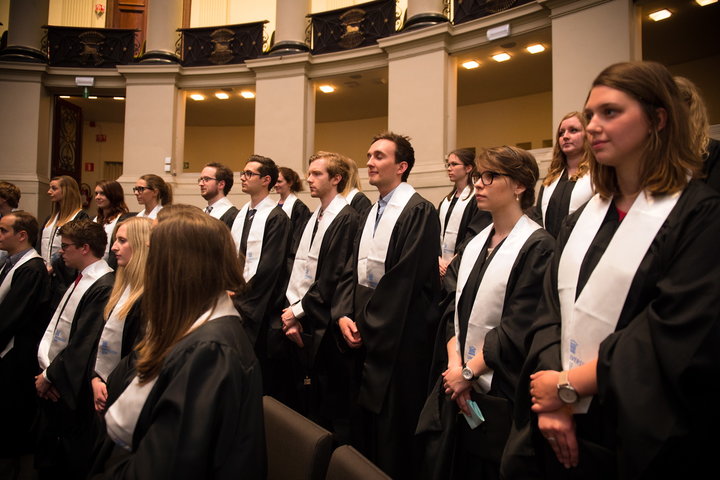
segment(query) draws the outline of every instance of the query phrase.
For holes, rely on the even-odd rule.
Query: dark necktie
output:
[[[2,285],[2,283],[11,269],[12,269],[12,263],[9,254],[8,255],[5,259],[4,264],[2,268],[2,271],[0,271],[0,285]]]
[[[240,251],[244,256],[246,253],[247,245],[247,241],[248,235],[257,209],[249,209],[246,215],[241,239],[240,244]]]
[[[321,220],[324,212],[320,211],[317,218],[315,223],[314,226],[311,238],[311,245],[314,240],[315,236],[317,232],[319,223]]]
[[[207,206],[205,210],[206,215],[207,214],[210,214],[213,208],[212,206]]]

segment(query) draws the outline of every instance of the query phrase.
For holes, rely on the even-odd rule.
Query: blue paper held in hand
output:
[[[472,400],[468,400],[467,403],[469,410],[470,408],[471,415],[463,414],[467,422],[471,429],[474,429],[478,426],[485,421],[484,417],[476,402]]]

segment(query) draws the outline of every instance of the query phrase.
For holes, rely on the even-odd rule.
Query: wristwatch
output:
[[[568,371],[562,371],[559,376],[558,381],[557,388],[558,392],[558,396],[561,401],[566,404],[574,404],[579,400],[579,396],[577,392],[569,382],[568,377]]]
[[[468,381],[472,381],[476,379],[477,378],[471,369],[465,364],[462,369],[461,373],[464,379]]]

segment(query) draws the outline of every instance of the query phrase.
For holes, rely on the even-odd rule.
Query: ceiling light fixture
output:
[[[192,94],[191,93],[190,98],[196,101],[200,101],[205,100],[205,96],[200,94]]]
[[[67,99],[72,98],[68,95],[60,95],[59,98],[63,99]]]
[[[469,70],[470,69],[478,68],[480,66],[479,62],[478,62],[474,60],[470,60],[463,63],[462,64],[462,65],[464,68]]]
[[[505,52],[503,52],[492,56],[493,60],[497,62],[504,62],[511,59],[511,55]]]
[[[125,100],[125,97],[121,96],[114,96],[113,98],[114,100],[118,100],[122,101]]]
[[[240,95],[244,98],[247,99],[251,99],[255,98],[255,94],[254,92],[245,90],[246,91],[241,91]]]
[[[715,3],[717,3],[718,0],[695,0],[696,3],[700,6],[706,6]]]
[[[541,44],[534,44],[526,47],[526,49],[529,53],[534,54],[540,53],[544,51],[545,51],[545,47]]]
[[[229,99],[229,95],[227,93],[223,92],[217,92],[216,94],[215,92],[215,97],[222,100]]]
[[[650,18],[655,21],[660,21],[669,18],[672,14],[669,10],[665,9],[663,9],[650,13],[649,16]]]
[[[86,98],[93,100],[97,99],[99,97],[95,96],[89,96]]]
[[[324,93],[331,93],[335,91],[335,88],[329,85],[321,85],[318,89]]]

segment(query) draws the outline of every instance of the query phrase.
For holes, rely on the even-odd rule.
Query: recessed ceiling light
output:
[[[196,101],[200,101],[205,100],[205,96],[200,94],[192,94],[191,93],[190,98]]]
[[[476,61],[474,60],[470,60],[463,63],[462,62],[462,66],[466,69],[472,69],[477,68],[481,65]]]
[[[125,97],[121,96],[114,96],[113,99],[116,100],[125,100]]]
[[[67,99],[72,98],[68,95],[60,95],[59,98],[63,99]]]
[[[335,91],[335,88],[329,85],[321,85],[318,89],[324,93],[331,93]]]
[[[542,52],[546,49],[545,48],[542,44],[534,44],[526,47],[526,49],[529,53],[534,54]]]
[[[91,99],[93,100],[99,98],[96,96],[89,96],[86,98]]]
[[[503,62],[511,59],[511,57],[508,53],[504,52],[500,53],[492,56],[493,60],[497,61],[498,62]]]
[[[650,18],[655,21],[660,21],[669,18],[672,14],[669,10],[665,9],[663,9],[650,13],[649,16]]]
[[[700,6],[706,6],[715,3],[717,3],[718,0],[695,0],[696,3]]]
[[[216,94],[215,92],[215,97],[219,99],[229,99],[229,95],[227,93],[223,92],[217,92]]]
[[[244,98],[249,99],[255,98],[255,94],[254,92],[245,90],[246,91],[241,91],[240,95]]]

